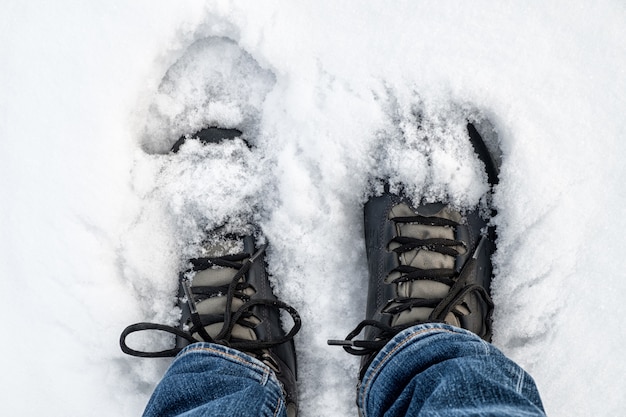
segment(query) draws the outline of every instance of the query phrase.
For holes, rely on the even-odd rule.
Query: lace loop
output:
[[[152,352],[147,352],[135,350],[129,347],[126,342],[127,336],[133,333],[144,331],[161,331],[175,335],[191,342],[196,342],[196,340],[189,334],[175,327],[153,323],[141,322],[126,327],[121,334],[120,339],[120,347],[123,352],[130,355],[139,357],[152,358],[172,357],[180,352],[183,348],[175,348]]]

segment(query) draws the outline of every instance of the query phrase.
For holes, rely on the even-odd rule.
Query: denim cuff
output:
[[[261,361],[241,351],[225,346],[217,344],[205,342],[198,342],[187,346],[180,352],[177,355],[172,364],[181,360],[193,360],[188,355],[199,356],[197,355],[210,356],[223,359],[246,368],[246,375],[256,380],[259,384],[264,385],[272,378],[279,387],[280,385],[272,369]]]
[[[286,408],[282,387],[273,370],[263,362],[241,351],[222,345],[204,342],[198,342],[185,347],[174,359],[146,408],[145,416],[177,415],[190,412],[200,415],[249,415],[275,417],[285,416]]]
[[[368,394],[373,384],[379,376],[385,365],[398,356],[403,349],[418,343],[424,339],[437,334],[446,333],[461,334],[481,342],[487,344],[475,334],[466,330],[443,323],[426,323],[407,328],[396,335],[379,351],[367,370],[358,386],[357,399],[357,404],[362,411],[366,403]]]

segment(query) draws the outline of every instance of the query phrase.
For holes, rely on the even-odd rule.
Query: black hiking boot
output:
[[[415,207],[404,197],[386,192],[380,196],[371,198],[364,207],[365,239],[370,277],[366,317],[344,341],[332,340],[328,344],[343,346],[348,353],[363,356],[360,375],[361,380],[370,363],[382,347],[399,332],[416,324],[436,322],[445,323],[472,331],[486,341],[492,341],[491,318],[493,307],[489,292],[492,275],[491,256],[495,249],[495,228],[488,223],[491,213],[478,207],[463,214],[442,203],[423,204]],[[491,186],[497,182],[498,168],[474,126],[470,124],[468,130],[474,149],[485,165]],[[351,340],[364,331],[363,340]]]
[[[198,342],[208,342],[224,345],[246,353],[260,360],[273,370],[282,386],[286,400],[287,416],[292,417],[297,415],[298,402],[296,382],[296,359],[293,338],[301,326],[299,314],[294,308],[277,299],[273,293],[266,270],[265,257],[266,246],[256,247],[254,236],[238,236],[226,235],[213,244],[207,244],[204,257],[190,260],[191,268],[179,274],[178,304],[182,311],[180,324],[177,328],[153,323],[138,323],[127,327],[121,334],[120,345],[123,352],[137,357],[172,357],[188,345]],[[145,352],[132,349],[126,343],[126,337],[131,333],[152,330],[165,331],[176,335],[175,348],[154,352]],[[192,137],[206,143],[218,143],[241,135],[240,131],[214,128],[208,128]],[[286,311],[292,318],[294,323],[288,333],[281,327],[280,310]],[[187,138],[183,137],[172,148],[175,153]]]

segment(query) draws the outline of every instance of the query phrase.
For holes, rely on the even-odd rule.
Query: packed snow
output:
[[[361,206],[387,180],[415,201],[444,200],[461,209],[477,205],[488,188],[482,168],[466,138],[465,122],[470,119],[498,144],[503,156],[499,183],[494,194],[499,240],[494,260],[495,344],[535,377],[549,417],[626,415],[626,361],[622,352],[626,339],[620,320],[625,313],[622,244],[626,143],[626,7],[619,1],[444,2],[306,1],[73,2],[5,1],[0,6],[0,135],[4,151],[0,157],[1,290],[4,331],[0,383],[3,390],[2,415],[138,416],[170,361],[127,357],[118,349],[119,332],[137,320],[175,324],[179,313],[174,304],[178,273],[189,257],[197,256],[208,231],[225,224],[236,230],[257,223],[269,245],[267,260],[277,295],[300,311],[304,326],[296,338],[302,416],[356,416],[355,389],[359,359],[325,343],[328,338],[343,338],[363,317],[367,277]],[[243,138],[208,147],[189,140],[176,155],[168,151],[179,137],[211,124],[242,130]],[[146,337],[139,343],[163,343]]]

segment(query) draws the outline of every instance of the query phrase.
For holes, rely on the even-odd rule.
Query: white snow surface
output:
[[[277,294],[300,311],[304,325],[296,339],[302,416],[353,416],[358,359],[325,344],[328,338],[343,338],[363,317],[367,277],[361,208],[381,177],[404,189],[414,201],[442,199],[462,208],[476,204],[487,188],[480,166],[466,140],[464,121],[491,122],[504,158],[494,200],[499,237],[493,292],[496,307],[494,344],[533,375],[550,416],[626,416],[626,334],[620,322],[626,313],[623,244],[626,169],[626,8],[621,1],[335,1],[331,0],[273,1],[27,1],[8,0],[0,4],[0,191],[2,356],[0,379],[2,416],[139,416],[169,361],[126,357],[118,347],[119,332],[128,324],[144,320],[175,324],[178,312],[174,305],[178,271],[198,250],[206,231],[225,223],[236,229],[249,222],[257,222],[269,244],[268,261]],[[175,140],[208,124],[241,129],[250,149],[240,139],[217,147],[188,142],[177,155],[167,153]]]

